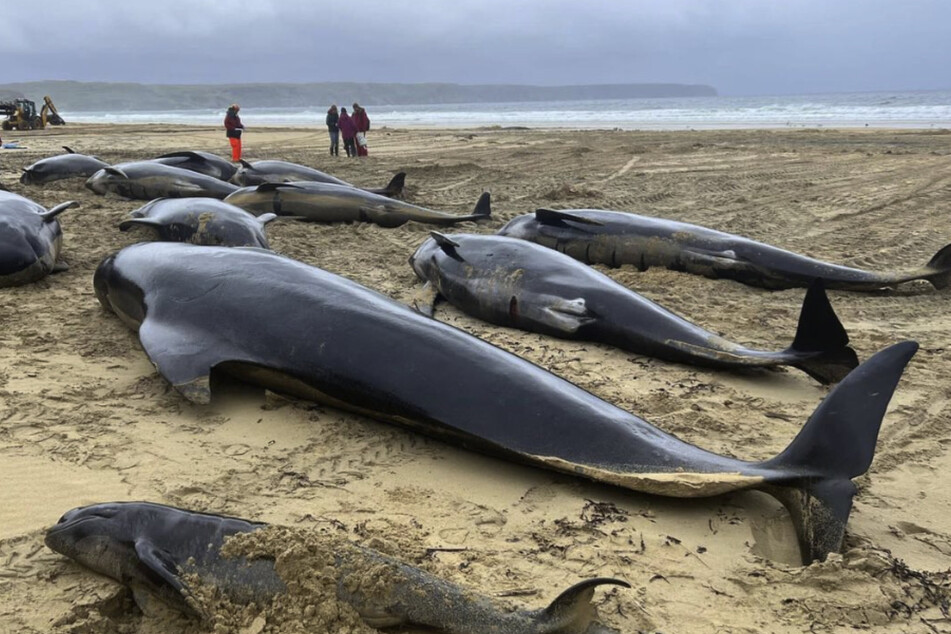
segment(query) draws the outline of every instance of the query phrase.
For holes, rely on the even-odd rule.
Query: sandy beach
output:
[[[888,345],[910,339],[920,343],[886,415],[872,469],[861,478],[842,553],[804,568],[788,515],[778,501],[757,491],[687,501],[643,495],[484,456],[339,410],[269,394],[264,402],[235,397],[207,406],[190,405],[157,374],[130,329],[97,303],[91,277],[102,257],[149,236],[116,228],[142,202],[94,195],[78,179],[30,187],[17,182],[21,168],[66,147],[116,163],[189,148],[227,155],[228,143],[219,127],[151,125],[70,125],[27,133],[2,133],[27,149],[0,151],[0,183],[48,207],[73,199],[82,205],[61,215],[65,271],[30,285],[0,291],[0,632],[142,633],[370,631],[349,625],[320,625],[317,596],[258,610],[227,610],[205,625],[171,613],[141,614],[127,590],[45,548],[43,532],[69,508],[106,500],[147,500],[320,532],[371,545],[509,606],[541,609],[572,584],[589,577],[617,577],[633,586],[596,591],[602,622],[622,632],[951,632],[951,321],[948,294],[923,282],[876,293],[828,293],[862,361]],[[450,213],[468,213],[484,190],[492,193],[493,221],[456,230],[489,233],[536,207],[616,209],[686,221],[743,235],[829,261],[876,270],[915,269],[951,240],[951,132],[946,130],[556,131],[517,129],[426,130],[372,129],[368,160],[329,157],[324,127],[255,129],[253,112],[242,113],[249,129],[244,139],[245,159],[283,159],[315,167],[361,186],[382,187],[397,170],[407,172],[406,200]],[[785,448],[829,390],[795,369],[731,373],[669,363],[594,344],[570,342],[484,324],[443,303],[435,317],[513,352],[679,437],[711,451],[750,460],[768,459]],[[767,349],[785,348],[793,338],[804,290],[769,291],[664,270],[598,269],[693,322],[741,343]],[[408,304],[420,284],[406,261],[431,228],[414,222],[392,230],[368,224],[322,225],[278,220],[266,229],[273,250],[336,273]]]

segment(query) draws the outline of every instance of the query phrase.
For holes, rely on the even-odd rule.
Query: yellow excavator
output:
[[[0,102],[0,116],[7,115],[0,125],[3,130],[22,130],[42,129],[48,125],[64,125],[65,121],[61,117],[49,96],[44,96],[44,104],[38,113],[34,102],[26,99],[16,99],[12,101]]]

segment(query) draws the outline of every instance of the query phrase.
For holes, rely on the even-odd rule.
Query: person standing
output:
[[[232,150],[232,161],[236,162],[240,160],[242,151],[241,142],[241,137],[244,126],[238,114],[240,107],[238,104],[232,104],[229,108],[224,119],[224,124],[226,131],[226,137],[229,138]]]
[[[339,129],[338,125],[339,117],[336,104],[333,104],[327,112],[326,121],[330,138],[330,156],[339,156]]]
[[[370,121],[366,112],[358,103],[353,103],[353,114],[352,118],[357,130],[356,138],[357,154],[362,157],[368,155],[368,151],[366,135],[370,128]]]
[[[355,144],[355,139],[357,132],[356,126],[353,120],[347,112],[344,106],[341,110],[338,122],[338,127],[343,138],[345,150],[348,157],[357,157],[357,150]]]

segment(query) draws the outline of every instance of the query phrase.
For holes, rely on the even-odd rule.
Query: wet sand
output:
[[[148,500],[346,536],[361,543],[385,543],[406,560],[508,605],[537,609],[583,577],[610,576],[627,580],[634,588],[599,590],[596,597],[604,622],[624,632],[947,631],[951,537],[951,367],[949,295],[923,283],[880,293],[828,293],[861,359],[901,339],[921,342],[886,415],[871,471],[861,479],[842,554],[802,568],[789,518],[776,500],[756,492],[687,501],[643,495],[482,456],[335,409],[271,395],[263,402],[234,398],[208,406],[189,405],[154,371],[132,331],[98,305],[90,279],[102,256],[149,236],[116,227],[140,202],[93,195],[76,180],[29,187],[16,182],[21,168],[66,146],[114,163],[188,148],[227,154],[227,140],[217,127],[69,125],[30,133],[3,133],[29,149],[0,151],[0,183],[49,207],[72,198],[83,205],[61,215],[68,271],[27,286],[0,291],[0,632],[294,632],[307,625],[276,608],[202,625],[167,615],[142,616],[123,589],[44,548],[42,531],[72,506],[108,500]],[[947,131],[819,130],[663,132],[505,130],[371,130],[369,160],[330,158],[324,129],[251,129],[245,136],[245,157],[283,159],[311,165],[361,186],[383,186],[396,171],[407,171],[407,200],[435,209],[467,214],[483,190],[491,190],[494,221],[458,229],[492,233],[513,217],[541,207],[623,209],[711,226],[839,263],[879,270],[917,268],[951,240],[951,135]],[[598,345],[563,341],[483,324],[441,303],[435,317],[519,354],[669,432],[712,451],[756,461],[781,452],[829,390],[792,368],[733,374],[667,363]],[[742,343],[773,350],[792,341],[803,290],[771,292],[664,270],[603,269],[605,273],[694,322]],[[319,225],[278,220],[267,227],[272,249],[408,302],[419,284],[406,261],[430,230],[414,222],[392,230],[366,224]]]

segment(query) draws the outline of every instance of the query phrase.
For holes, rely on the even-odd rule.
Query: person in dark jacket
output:
[[[224,121],[224,125],[226,130],[226,137],[229,138],[232,150],[232,161],[236,162],[240,160],[242,151],[241,142],[241,136],[244,126],[238,115],[240,108],[238,104],[232,104],[227,111]]]
[[[328,128],[330,139],[330,156],[339,156],[339,130],[338,123],[339,117],[336,105],[334,103],[327,112],[326,120],[326,124]]]
[[[355,144],[355,139],[357,132],[356,126],[344,106],[341,110],[338,122],[338,127],[343,138],[345,150],[348,157],[357,157],[357,150]]]
[[[353,114],[352,118],[357,130],[356,143],[358,156],[364,157],[368,155],[366,135],[370,128],[370,121],[366,112],[358,103],[353,103]]]

